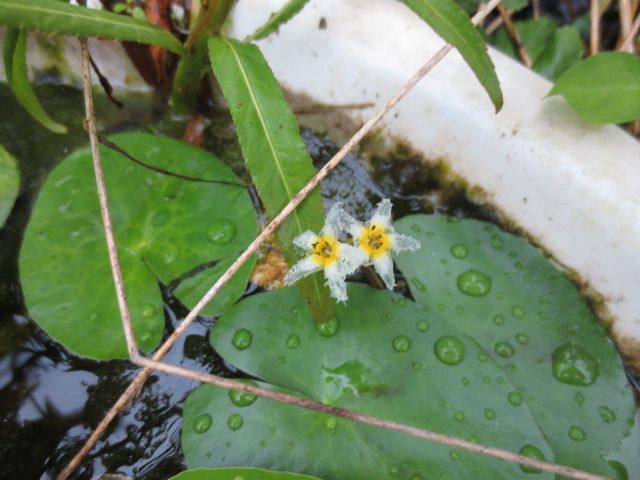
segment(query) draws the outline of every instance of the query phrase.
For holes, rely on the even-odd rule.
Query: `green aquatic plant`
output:
[[[20,185],[20,176],[18,166],[13,156],[0,145],[0,228],[2,228],[11,211],[19,191]]]

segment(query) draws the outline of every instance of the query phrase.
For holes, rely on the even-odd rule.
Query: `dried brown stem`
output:
[[[640,32],[640,13],[638,13],[631,27],[629,32],[622,42],[619,48],[620,51],[626,51],[631,53],[635,53],[635,48],[634,41]]]
[[[323,404],[310,399],[280,392],[273,391],[219,376],[194,371],[140,357],[136,361],[139,365],[184,377],[223,388],[243,391],[278,402],[324,413],[385,429],[448,446],[542,470],[566,477],[578,480],[607,480],[605,477],[521,455],[493,447],[481,445],[446,435],[400,423],[386,420],[338,407]]]
[[[532,0],[532,7],[533,17],[536,19],[540,18],[542,14],[542,10],[540,0]]]
[[[590,18],[591,16],[590,25],[590,54],[594,55],[598,53],[600,49],[600,11],[599,0],[590,0]]]
[[[119,309],[123,324],[125,338],[130,358],[135,359],[139,354],[131,322],[124,282],[121,270],[113,226],[108,204],[108,199],[98,142],[91,82],[90,60],[87,39],[81,36],[80,40],[82,57],[82,72],[84,91],[85,108],[86,112],[85,127],[88,131],[95,174],[100,208],[104,229],[110,263],[115,286]]]
[[[631,0],[619,0],[619,9],[620,29],[619,46],[619,50],[625,51],[629,51],[629,49],[623,49],[622,46],[624,39],[626,39],[631,31],[632,21],[632,8],[633,8]]]
[[[512,12],[499,5],[498,7],[498,11],[503,21],[508,33],[516,47],[516,48],[521,59],[526,66],[530,68],[533,63],[529,54],[525,47],[523,45],[520,35],[515,26],[512,19]]]

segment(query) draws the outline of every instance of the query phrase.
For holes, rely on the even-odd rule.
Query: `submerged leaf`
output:
[[[115,40],[125,40],[160,46],[176,53],[183,53],[183,48],[178,39],[168,32],[146,22],[130,17],[100,10],[92,9],[55,0],[0,0],[0,24],[12,28],[64,35],[102,37]]]
[[[496,75],[494,65],[487,52],[487,48],[482,38],[466,14],[453,0],[405,0],[406,4],[418,15],[433,28],[436,33],[458,50],[477,77],[480,82],[487,92],[497,111],[502,108],[503,100],[500,84]]]
[[[508,398],[515,389],[506,376],[470,339],[432,313],[400,296],[361,285],[349,285],[349,303],[335,306],[336,322],[330,328],[317,328],[299,292],[290,288],[248,297],[219,319],[209,338],[218,352],[241,370],[275,385],[267,388],[290,391],[330,404],[516,452],[530,444],[549,460],[553,457],[526,403],[513,407]],[[330,479],[467,478],[513,479],[524,475],[519,466],[351,421],[247,395],[241,397],[207,384],[192,392],[184,407],[183,449],[189,467],[238,465],[290,470]],[[553,478],[546,473],[536,478]]]
[[[621,52],[605,52],[592,56],[574,66],[563,74],[552,89],[550,95],[558,94],[563,96],[582,118],[594,123],[621,123],[630,121],[640,118],[640,56]]]
[[[157,345],[164,329],[163,304],[158,280],[165,285],[202,264],[213,261],[225,266],[247,246],[256,234],[256,214],[246,189],[241,186],[189,181],[155,172],[133,163],[112,150],[101,149],[116,239],[135,331],[141,348],[147,352]],[[72,154],[53,170],[39,195],[26,231],[20,257],[21,282],[30,315],[50,335],[78,354],[99,359],[127,357],[103,232],[90,153],[88,149],[82,149]],[[172,139],[139,133],[115,135],[110,139],[136,158],[154,166],[194,177],[239,182],[231,170],[210,154]],[[235,301],[244,291],[251,266],[236,274],[209,308],[208,313],[217,314]],[[191,308],[196,299],[189,288],[176,293]],[[215,269],[201,273],[212,283],[222,273]]]
[[[302,10],[309,0],[290,0],[280,9],[272,14],[265,24],[257,28],[255,32],[246,38],[244,42],[249,42],[259,40],[265,38],[274,32],[278,30],[280,26],[286,23]]]
[[[271,70],[257,47],[221,37],[209,39],[209,49],[212,66],[229,106],[237,132],[244,159],[269,218],[275,217],[316,173],[300,134],[297,122]],[[324,222],[324,211],[320,194],[317,189],[309,195],[278,229],[277,236],[289,265],[293,265],[300,258],[292,243],[295,237],[308,230],[319,232]],[[316,274],[300,282],[300,286],[318,321],[325,321],[331,318],[332,301],[320,275]]]
[[[3,56],[7,80],[9,86],[16,99],[25,110],[36,120],[47,129],[55,133],[63,134],[67,132],[67,128],[53,120],[44,109],[38,100],[32,88],[28,75],[26,55],[27,32],[14,29],[8,29],[4,37]]]
[[[2,228],[12,209],[20,187],[20,175],[16,161],[10,153],[6,151],[2,145],[0,145],[0,228]]]
[[[518,394],[511,399],[516,403],[527,403],[553,451],[557,463],[613,477],[608,460],[615,457],[629,468],[629,478],[639,477],[637,456],[625,456],[619,452],[619,444],[627,434],[637,446],[638,430],[633,428],[635,408],[632,392],[617,352],[591,313],[585,301],[577,290],[542,253],[523,240],[500,230],[491,224],[470,219],[460,220],[439,216],[411,215],[395,223],[398,231],[421,236],[422,248],[411,258],[399,257],[398,266],[406,278],[416,301],[433,311],[438,311],[450,322],[471,337],[504,369],[506,376],[516,387]]]

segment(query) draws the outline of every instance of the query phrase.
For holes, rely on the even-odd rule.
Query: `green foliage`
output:
[[[549,79],[555,81],[568,69],[582,60],[584,56],[584,49],[582,40],[577,28],[573,26],[565,26],[556,30],[547,47],[537,58],[534,62],[533,69]]]
[[[254,468],[229,468],[211,469],[204,468],[200,469],[195,469],[184,471],[168,480],[320,480],[316,477],[285,472],[272,471]]]
[[[552,89],[550,95],[558,94],[563,96],[582,118],[594,123],[621,123],[630,121],[640,118],[640,57],[629,53],[617,52],[605,52],[593,56],[574,66],[563,74]]]
[[[503,0],[501,3],[504,7],[512,10],[516,12],[523,9],[528,6],[529,2],[529,0]]]
[[[502,108],[503,100],[502,94],[493,64],[487,52],[486,46],[481,36],[471,22],[469,18],[459,6],[452,0],[405,0],[406,4],[418,15],[433,28],[436,33],[449,43],[456,47],[474,72],[480,82],[487,92],[497,111]]]
[[[637,445],[637,428],[630,434],[635,412],[633,396],[616,350],[597,323],[577,289],[537,250],[521,239],[506,233],[487,223],[474,220],[453,221],[445,217],[413,215],[396,222],[398,232],[422,236],[422,248],[415,256],[398,258],[398,266],[407,279],[415,300],[431,311],[437,311],[474,340],[505,370],[506,375],[522,395],[522,402],[527,403],[553,451],[556,462],[609,476],[614,475],[606,460],[620,458],[619,443],[629,433]],[[637,460],[629,456],[621,459],[629,468],[637,469]],[[630,478],[637,478],[639,472],[631,472]]]
[[[0,228],[2,228],[12,209],[16,198],[19,192],[20,184],[20,176],[18,167],[16,162],[12,155],[8,152],[0,144]]]
[[[220,318],[210,334],[212,345],[225,359],[247,373],[269,382],[273,390],[294,392],[325,403],[515,451],[528,444],[537,447],[548,460],[553,457],[526,403],[514,408],[507,399],[515,389],[504,372],[479,349],[475,342],[438,316],[396,294],[354,284],[349,286],[349,302],[335,306],[337,329],[333,336],[316,326],[300,294],[293,288],[248,297]],[[188,398],[184,410],[183,449],[189,467],[239,465],[299,471],[328,479],[411,478],[516,478],[523,474],[517,465],[478,456],[389,431],[267,400],[245,395],[243,403],[226,390],[206,385],[197,389]],[[404,254],[405,259],[414,259],[414,254]]]
[[[44,127],[55,133],[63,134],[67,132],[67,127],[56,122],[48,115],[38,100],[31,86],[28,76],[28,70],[26,60],[26,54],[27,32],[9,28],[4,35],[3,58],[7,80],[8,84],[16,99],[27,112]]]
[[[109,12],[73,5],[55,0],[0,0],[0,25],[23,30],[31,30],[46,33],[79,36],[98,36],[115,40],[124,40],[156,45],[177,53],[182,53],[184,49],[176,37],[164,30],[148,23],[134,18]]]
[[[316,173],[300,134],[298,125],[274,76],[257,46],[219,37],[209,39],[210,56],[213,69],[230,109],[246,164],[269,218],[274,218]],[[307,230],[319,232],[323,225],[324,211],[320,194],[317,189],[298,207],[278,229],[277,235],[289,265],[295,264],[299,256],[292,243],[293,238]],[[321,274],[316,274],[298,282],[318,321],[331,319],[331,300],[327,288],[322,285]]]
[[[274,32],[278,30],[280,26],[286,23],[302,10],[309,0],[289,0],[281,9],[271,15],[265,24],[257,28],[255,32],[246,38],[244,42],[249,42],[265,38]]]
[[[164,327],[163,305],[158,281],[166,284],[206,262],[216,261],[227,263],[249,244],[257,231],[256,214],[246,190],[240,186],[189,181],[155,172],[135,164],[112,150],[101,149],[116,238],[135,331],[142,350],[149,351],[159,343]],[[25,236],[20,256],[21,281],[27,306],[33,319],[53,337],[78,354],[99,359],[127,357],[103,232],[90,153],[87,148],[74,152],[52,171],[37,200]],[[209,153],[174,140],[146,134],[117,134],[111,139],[140,161],[184,175],[234,182],[239,181],[232,171]],[[252,264],[248,263],[206,310],[210,314],[220,313],[243,293]],[[220,272],[215,269],[201,273],[212,284]],[[189,292],[178,292],[178,296],[191,306]]]

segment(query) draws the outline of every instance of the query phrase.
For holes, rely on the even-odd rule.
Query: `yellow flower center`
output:
[[[374,258],[387,254],[390,248],[390,237],[385,227],[379,224],[367,224],[360,236],[358,241],[359,247],[367,253],[369,257]]]
[[[331,265],[337,261],[340,246],[336,238],[330,235],[323,235],[317,238],[319,239],[313,244],[312,258],[318,265],[325,268]]]

